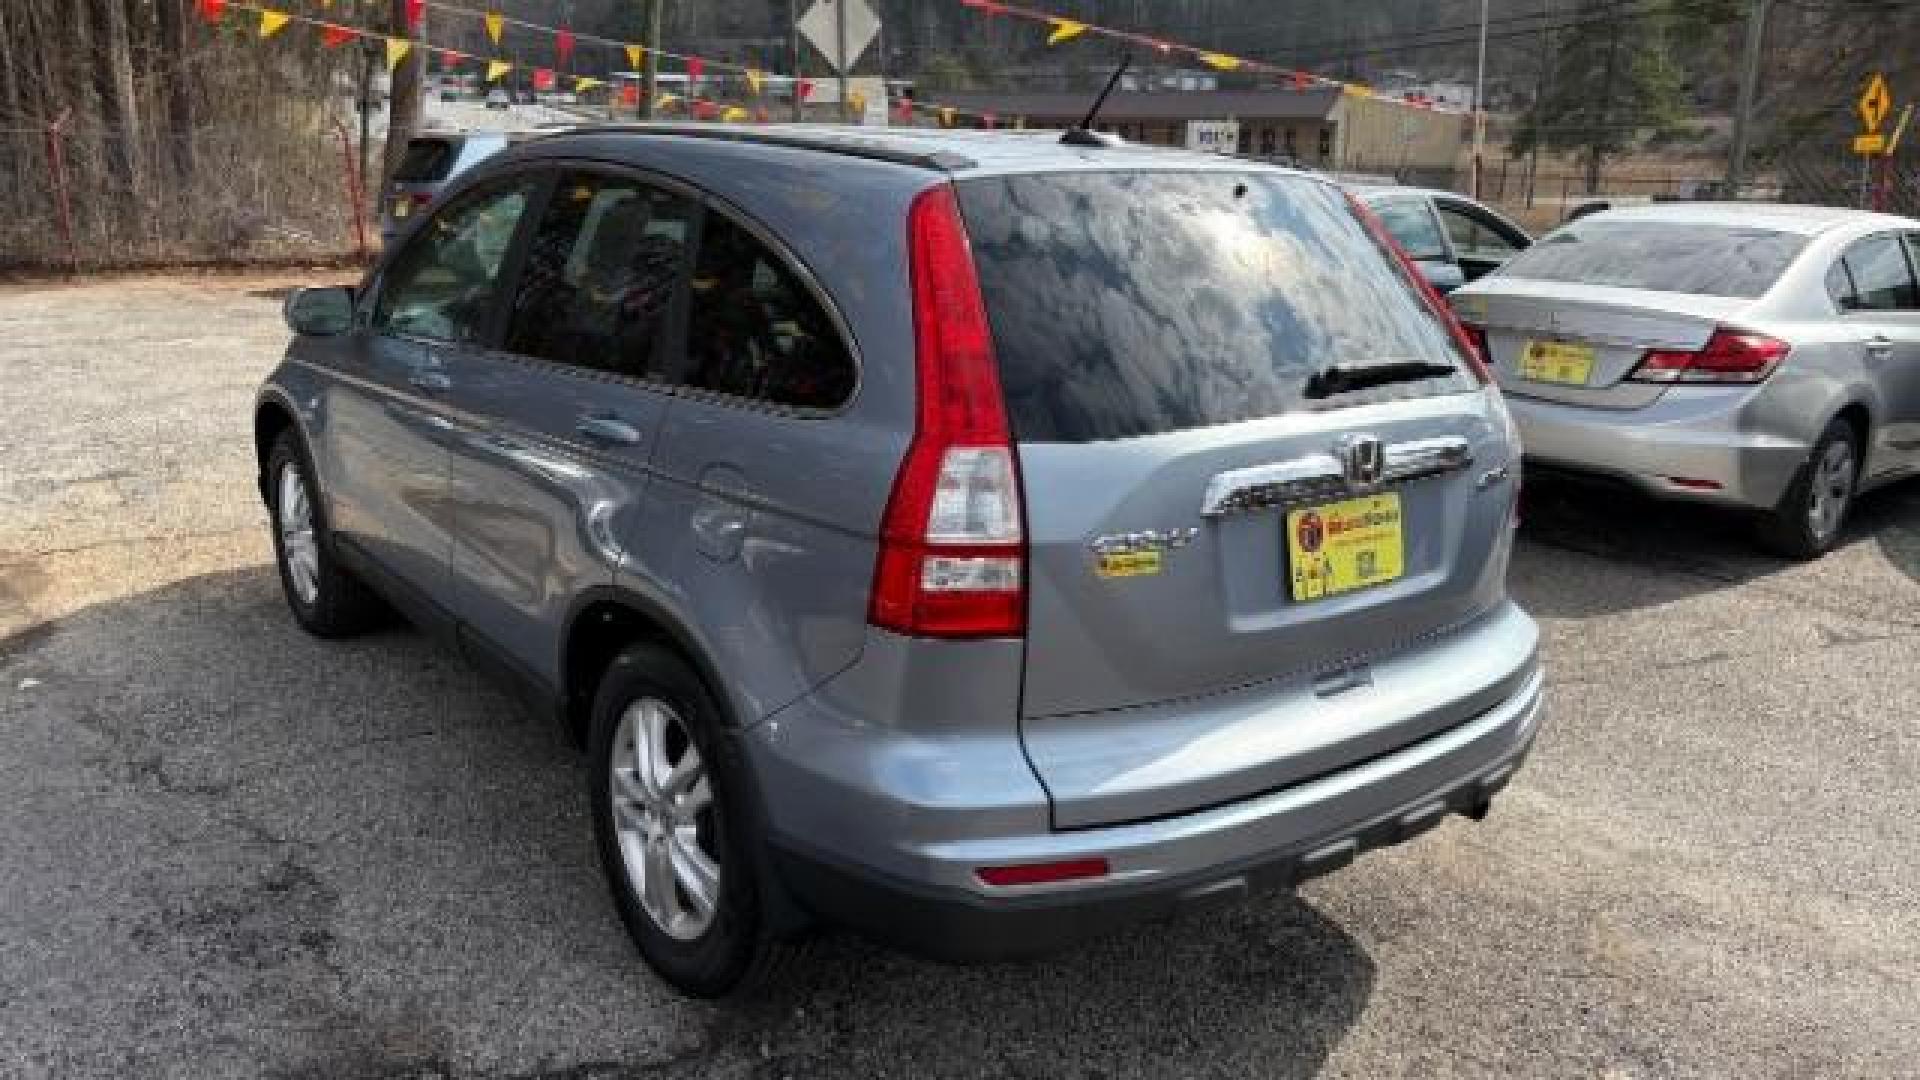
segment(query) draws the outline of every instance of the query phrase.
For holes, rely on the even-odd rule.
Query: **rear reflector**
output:
[[[1704,479],[1680,477],[1667,477],[1668,482],[1677,487],[1695,490],[1720,490],[1723,486],[1720,482]]]
[[[1110,873],[1108,859],[1096,857],[1048,863],[977,868],[976,875],[986,884],[997,887],[1010,887],[1103,877]]]
[[[906,635],[949,638],[1010,637],[1024,633],[1026,551],[1017,465],[1005,412],[990,331],[967,236],[951,184],[924,191],[911,205],[908,222],[918,401],[915,433],[899,471],[884,515],[869,614],[871,624]]]
[[[1746,333],[1723,327],[1717,329],[1700,351],[1655,350],[1647,351],[1630,377],[1633,382],[1756,383],[1766,379],[1790,351],[1789,343],[1760,334]]]

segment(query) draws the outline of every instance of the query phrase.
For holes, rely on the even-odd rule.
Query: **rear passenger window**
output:
[[[833,320],[784,260],[744,227],[715,211],[705,218],[699,252],[691,282],[686,367],[677,381],[698,389],[790,407],[830,410],[844,404],[855,388],[855,365]]]
[[[638,378],[657,379],[670,308],[684,275],[692,221],[698,206],[690,199],[629,178],[568,174],[558,184],[532,242],[514,301],[506,345],[509,351],[562,364]]]
[[[1898,234],[1886,233],[1857,242],[1845,254],[1845,263],[1851,275],[1856,294],[1855,310],[1910,310],[1920,307],[1912,271]]]

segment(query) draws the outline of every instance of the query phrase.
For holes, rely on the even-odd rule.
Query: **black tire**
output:
[[[335,553],[318,484],[301,440],[291,429],[279,435],[268,458],[265,471],[267,503],[278,571],[286,600],[297,622],[308,632],[323,639],[347,638],[378,625],[387,612],[382,603],[367,587],[341,566]],[[317,567],[313,576],[315,588],[309,599],[296,584],[282,525],[283,473],[289,469],[297,471],[309,504],[313,552]]]
[[[688,996],[711,999],[744,993],[761,984],[786,948],[773,934],[768,901],[772,895],[749,778],[738,748],[723,727],[720,711],[703,681],[676,653],[656,645],[642,644],[627,648],[613,660],[598,687],[593,706],[589,738],[589,796],[598,852],[620,917],[643,959],[661,978]],[[700,756],[711,791],[710,816],[702,816],[698,836],[720,868],[717,902],[709,922],[692,938],[671,934],[649,914],[629,870],[616,819],[614,761],[623,714],[635,703],[651,698],[668,705]]]
[[[1758,522],[1757,537],[1763,548],[1782,557],[1801,560],[1816,559],[1831,550],[1843,534],[1857,486],[1862,454],[1859,437],[1850,423],[1837,418],[1829,424],[1777,507]],[[1822,466],[1839,447],[1845,447],[1848,462],[1843,492],[1834,491],[1832,474]],[[1816,525],[1815,500],[1823,496],[1828,499],[1840,498],[1839,509],[1829,529]]]

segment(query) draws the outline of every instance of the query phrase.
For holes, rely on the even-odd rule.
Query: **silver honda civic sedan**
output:
[[[1856,493],[1914,473],[1920,458],[1920,221],[1844,209],[1778,205],[1693,203],[1614,210],[1566,224],[1490,275],[1453,294],[1451,301],[1486,353],[1518,423],[1528,463],[1619,480],[1659,497],[1714,503],[1755,512],[1762,544],[1788,557],[1814,558],[1834,546]]]

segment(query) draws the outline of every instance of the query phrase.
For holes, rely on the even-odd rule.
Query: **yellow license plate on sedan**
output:
[[[1551,341],[1527,341],[1520,358],[1519,372],[1522,378],[1538,382],[1572,385],[1587,385],[1591,378],[1595,355],[1594,349],[1587,346]]]
[[[1296,601],[1307,601],[1341,594],[1397,580],[1404,574],[1403,514],[1399,493],[1386,493],[1289,511],[1285,523],[1291,596]]]

